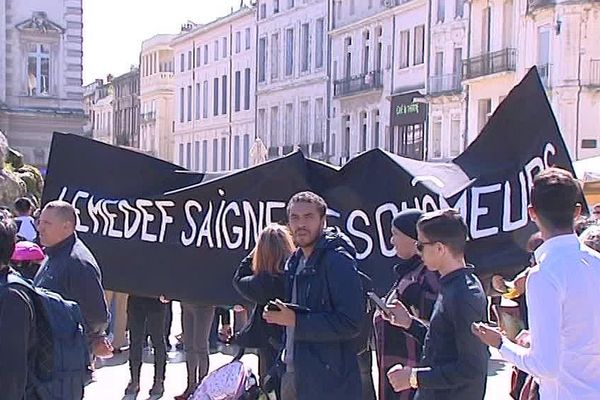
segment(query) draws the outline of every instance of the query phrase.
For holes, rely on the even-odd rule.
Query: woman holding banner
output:
[[[234,342],[243,347],[257,348],[259,356],[259,372],[261,379],[265,377],[273,364],[280,348],[283,331],[281,327],[275,325],[267,324],[262,317],[262,310],[268,302],[277,298],[281,299],[284,295],[284,284],[283,271],[285,263],[295,249],[289,230],[283,225],[274,224],[268,226],[261,232],[254,250],[241,263],[233,278],[233,284],[237,291],[246,299],[255,305],[248,323],[234,338]]]
[[[423,213],[419,209],[407,209],[396,216],[392,222],[392,242],[397,255],[402,261],[393,268],[398,277],[384,300],[387,304],[396,299],[407,305],[414,315],[423,320],[429,320],[439,291],[439,274],[426,269],[416,249],[417,233],[417,222]],[[403,329],[390,324],[377,312],[374,318],[377,357],[379,370],[379,400],[411,400],[414,396],[415,390],[408,390],[396,393],[391,386],[387,378],[387,372],[393,365],[400,364],[407,366],[416,366],[420,360],[422,345],[419,341]]]

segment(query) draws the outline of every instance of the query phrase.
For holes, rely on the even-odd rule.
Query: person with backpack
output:
[[[35,342],[34,327],[34,316],[30,301],[24,291],[14,287],[8,287],[8,276],[16,273],[9,266],[10,257],[14,251],[16,230],[16,226],[9,220],[3,219],[0,223],[0,355],[0,387],[2,387],[2,398],[8,400],[22,400],[25,396],[26,389],[28,385],[28,367],[30,360],[31,351]]]
[[[429,320],[440,289],[439,280],[439,274],[426,268],[415,246],[417,239],[417,223],[423,212],[417,209],[406,209],[393,218],[391,230],[391,241],[397,256],[401,261],[393,267],[397,278],[395,282],[383,300],[387,305],[397,298],[412,310],[413,314],[424,320]],[[379,374],[379,400],[412,400],[417,390],[410,389],[396,393],[386,377],[387,370],[397,364],[412,366],[417,366],[421,356],[422,343],[405,330],[390,323],[384,319],[380,311],[375,314],[374,320],[377,358]]]
[[[327,204],[321,197],[311,191],[294,194],[288,204],[287,210],[289,226],[298,249],[287,262],[285,268],[286,294],[285,299],[275,299],[275,310],[270,306],[264,307],[263,316],[267,323],[285,327],[284,354],[285,372],[282,377],[281,395],[284,400],[358,400],[362,399],[361,376],[357,359],[357,350],[355,340],[360,334],[360,329],[365,317],[365,298],[355,257],[356,251],[349,238],[337,229],[325,229]],[[286,304],[284,300],[294,305]]]
[[[5,217],[0,219],[0,382],[2,400],[44,400],[48,399],[79,400],[83,398],[85,384],[90,377],[88,348],[83,330],[83,317],[77,304],[63,299],[58,294],[34,287],[31,282],[9,267],[10,256],[14,251],[17,227],[11,220]]]
[[[89,344],[91,353],[98,357],[111,357],[113,349],[105,333],[109,320],[109,313],[107,307],[100,268],[93,254],[77,236],[75,232],[77,217],[75,209],[71,204],[63,201],[54,201],[47,204],[40,215],[39,224],[39,235],[41,243],[45,248],[47,256],[34,280],[35,285],[56,292],[66,299],[77,302],[82,312],[85,322],[85,329]]]
[[[287,260],[295,249],[291,235],[285,226],[274,224],[267,227],[261,232],[254,249],[241,263],[236,272],[233,279],[233,286],[245,299],[255,304],[249,321],[243,329],[234,336],[233,343],[244,347],[258,348],[259,361],[259,373],[261,380],[265,379],[270,369],[275,363],[283,331],[282,327],[267,324],[262,317],[262,311],[268,302],[284,296],[284,284],[283,269]]]

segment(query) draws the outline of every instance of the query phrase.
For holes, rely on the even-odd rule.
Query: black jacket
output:
[[[249,322],[236,336],[235,343],[243,347],[266,348],[273,347],[278,349],[281,344],[281,339],[283,332],[283,328],[275,325],[268,324],[262,317],[262,312],[266,304],[271,300],[284,298],[284,278],[282,274],[278,276],[265,273],[254,274],[251,268],[252,261],[252,257],[246,257],[240,264],[233,278],[233,285],[239,294],[254,305]]]
[[[23,400],[27,384],[29,358],[32,353],[33,345],[35,340],[34,329],[35,325],[34,320],[33,304],[25,292],[14,288],[5,287],[8,270],[4,270],[0,275],[0,387],[3,393],[0,397],[4,400]]]
[[[105,299],[100,268],[91,252],[75,234],[56,245],[45,249],[47,257],[35,278],[34,282],[36,286],[42,287],[60,294],[63,298],[77,302],[80,308],[86,324],[86,333],[89,339],[102,334],[108,325],[109,315]]]
[[[299,400],[360,400],[362,396],[360,375],[354,339],[359,335],[361,325],[365,316],[365,299],[356,265],[355,250],[349,238],[336,229],[327,229],[316,244],[313,252],[306,262],[306,266],[297,277],[297,303],[310,309],[309,313],[297,313],[294,335],[294,363],[297,394]],[[286,300],[291,300],[294,277],[302,254],[300,249],[292,255],[286,266]]]
[[[409,329],[410,333],[424,341],[424,346],[421,365],[431,370],[418,372],[419,389],[414,400],[444,400],[448,399],[475,400],[482,400],[485,394],[488,363],[490,355],[488,348],[471,332],[472,322],[487,321],[487,299],[480,282],[473,272],[473,268],[463,268],[440,278],[441,290],[432,315],[429,329],[415,320]]]

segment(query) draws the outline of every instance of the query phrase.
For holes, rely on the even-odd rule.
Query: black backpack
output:
[[[29,301],[35,324],[35,343],[28,364],[28,380],[25,399],[54,400],[81,400],[83,396],[83,388],[90,378],[90,356],[84,331],[84,321],[79,307],[77,303],[65,300],[59,295],[45,289],[36,287],[29,281],[14,273],[9,273],[6,284],[0,285],[5,287],[9,286],[24,294]]]

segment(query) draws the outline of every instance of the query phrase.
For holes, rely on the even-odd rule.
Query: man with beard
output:
[[[362,395],[360,375],[356,351],[353,340],[359,335],[365,308],[361,282],[356,266],[355,249],[348,237],[336,229],[325,229],[327,205],[321,197],[311,192],[302,192],[292,196],[287,209],[290,229],[298,249],[288,261],[285,268],[286,293],[288,302],[305,308],[294,310],[278,299],[274,302],[279,310],[273,311],[267,305],[262,316],[266,321],[286,328],[283,359],[286,366],[281,385],[281,395],[284,400],[360,400]]]

